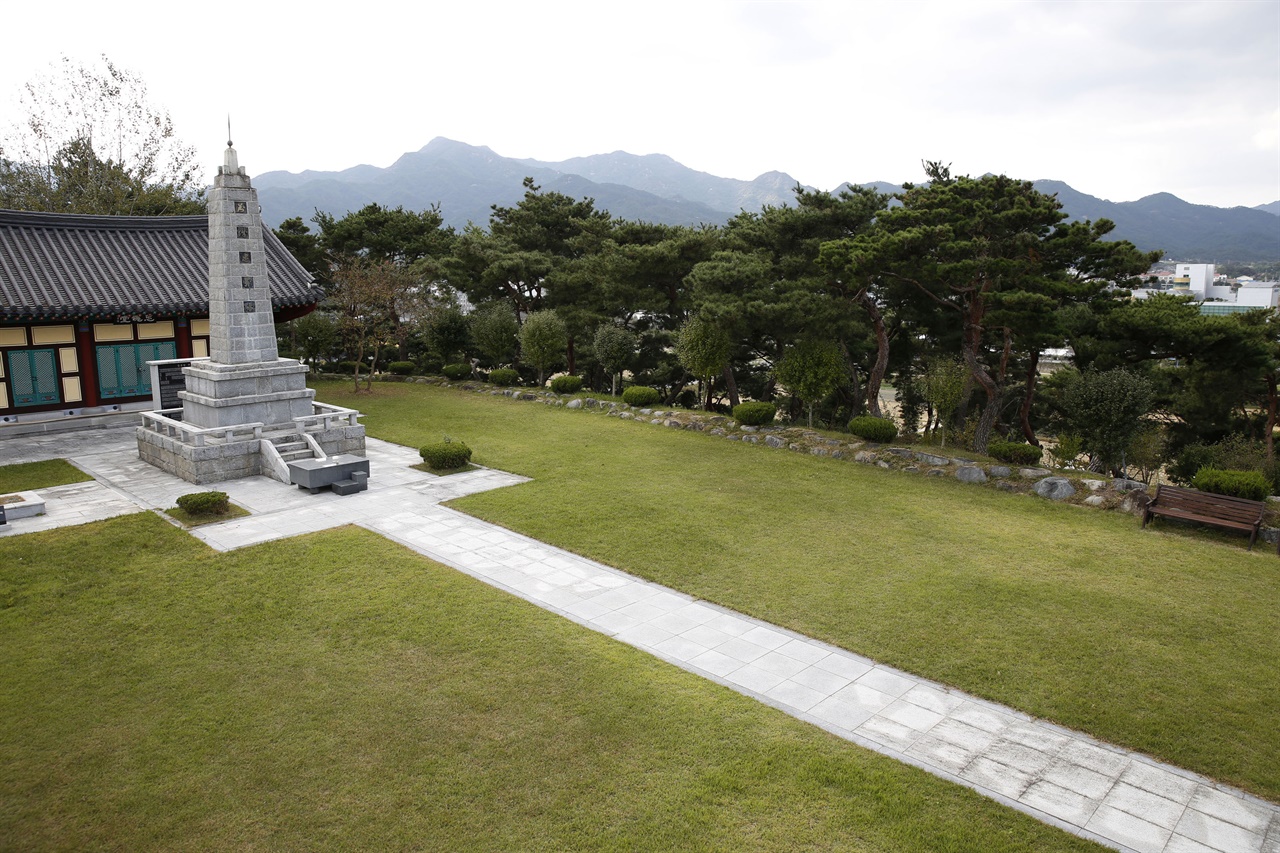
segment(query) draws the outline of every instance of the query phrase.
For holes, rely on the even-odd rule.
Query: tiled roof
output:
[[[179,314],[202,315],[208,311],[208,220],[206,216],[152,217],[97,216],[0,210],[0,321],[107,316],[120,313]],[[273,307],[278,308],[316,304],[323,295],[308,273],[268,228],[263,230]]]

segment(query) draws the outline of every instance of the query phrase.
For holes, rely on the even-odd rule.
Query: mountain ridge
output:
[[[576,198],[589,197],[616,217],[678,225],[723,224],[740,211],[791,205],[798,181],[784,171],[766,171],[751,181],[720,177],[687,167],[665,154],[634,155],[622,150],[555,161],[503,157],[491,149],[437,136],[417,151],[404,153],[385,169],[363,163],[340,171],[266,172],[254,178],[267,224],[273,227],[293,216],[309,222],[317,209],[338,216],[372,203],[421,211],[439,204],[445,223],[461,229],[469,222],[485,227],[493,206],[515,206],[524,196],[523,178],[531,176],[540,187]],[[1280,261],[1280,201],[1254,208],[1222,208],[1192,204],[1167,193],[1156,193],[1131,202],[1114,202],[1081,193],[1060,180],[1044,179],[1032,182],[1039,191],[1057,195],[1070,219],[1109,219],[1117,224],[1111,238],[1129,240],[1143,250],[1164,249],[1168,258],[1214,261]],[[864,185],[885,193],[901,190],[899,185],[878,180]]]

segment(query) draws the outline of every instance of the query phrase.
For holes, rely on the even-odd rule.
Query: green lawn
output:
[[[91,476],[62,459],[55,459],[34,462],[0,466],[0,494],[32,490],[92,480]]]
[[[1245,788],[1280,801],[1280,562],[1267,546],[1248,554],[1243,537],[1207,536],[1170,527],[1141,530],[1135,517],[1049,503],[1041,499],[744,444],[592,414],[417,384],[380,384],[372,394],[352,395],[344,385],[319,383],[321,399],[365,410],[370,434],[414,447],[449,435],[473,447],[473,462],[531,476],[535,482],[470,497],[452,504],[464,511],[664,584]]]
[[[772,709],[426,560],[370,532],[348,527],[219,555],[150,513],[0,540],[0,849],[633,850],[1078,851],[1101,849],[906,765],[860,749]]]

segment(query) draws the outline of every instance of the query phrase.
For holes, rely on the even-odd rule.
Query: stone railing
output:
[[[181,414],[182,409],[178,408],[140,413],[143,429],[172,438],[178,439],[181,443],[198,447],[204,446],[209,438],[230,441],[238,435],[248,438],[261,439],[264,423],[255,423],[207,428],[198,428],[171,417],[175,414]]]
[[[335,420],[346,419],[347,425],[352,426],[358,426],[357,418],[361,417],[363,413],[356,410],[313,401],[313,415],[292,418],[298,432],[303,434],[309,431],[322,431],[331,429]]]

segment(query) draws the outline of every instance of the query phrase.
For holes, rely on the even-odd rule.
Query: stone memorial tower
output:
[[[223,163],[208,194],[209,359],[197,359],[182,369],[186,389],[178,393],[183,413],[144,413],[137,433],[139,457],[192,483],[202,484],[262,474],[287,483],[292,481],[294,467],[303,463],[325,470],[339,464],[367,473],[364,427],[357,423],[358,411],[314,403],[314,390],[306,387],[307,366],[278,355],[264,233],[257,196],[229,140]],[[364,487],[364,480],[341,493]]]
[[[313,390],[306,388],[307,367],[294,359],[279,359],[258,198],[229,140],[223,163],[208,194],[209,238],[208,250],[209,282],[210,360],[185,367],[186,391],[181,393],[184,423],[203,428],[252,423],[283,424],[312,413]]]

